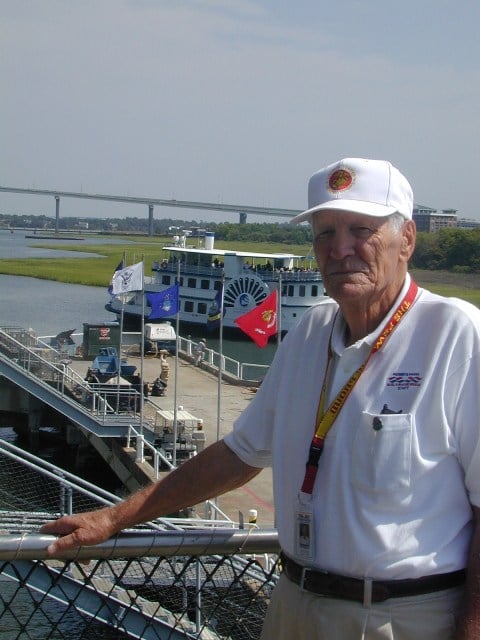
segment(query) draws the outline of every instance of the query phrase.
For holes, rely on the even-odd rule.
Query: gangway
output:
[[[1,328],[0,333],[0,376],[4,376],[14,384],[65,416],[68,420],[84,432],[90,433],[100,438],[127,438],[130,427],[142,434],[147,441],[153,443],[155,438],[152,427],[144,415],[142,420],[137,409],[140,405],[138,391],[132,388],[127,390],[119,389],[117,394],[120,399],[127,397],[132,410],[127,412],[117,412],[111,402],[112,390],[99,390],[80,377],[68,364],[62,353],[38,339],[27,330],[16,328]]]

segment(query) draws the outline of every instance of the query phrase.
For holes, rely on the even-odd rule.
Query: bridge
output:
[[[154,206],[156,206],[217,211],[239,214],[239,223],[245,223],[248,215],[255,215],[291,218],[298,214],[301,210],[280,208],[205,202],[158,198],[100,194],[93,194],[82,192],[73,192],[56,190],[32,189],[4,186],[0,186],[0,192],[17,193],[15,194],[48,196],[55,198],[55,232],[59,231],[60,207],[60,201],[61,197],[124,203],[148,205],[148,235],[153,236]]]

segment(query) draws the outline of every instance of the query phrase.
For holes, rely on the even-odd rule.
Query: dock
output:
[[[197,368],[190,360],[179,358],[177,366],[178,378],[176,390],[177,404],[198,418],[203,420],[203,426],[206,436],[206,445],[211,444],[231,431],[234,421],[248,405],[255,394],[255,388],[222,379],[220,387],[220,421],[217,420],[219,386],[217,373],[213,372],[203,363]],[[261,528],[274,527],[274,509],[271,469],[265,469],[259,475],[244,486],[217,499],[218,507],[234,521],[239,521],[239,511],[247,523],[249,511],[254,508],[257,512],[257,523]],[[168,384],[165,396],[151,399],[163,410],[173,411],[175,406],[175,357],[168,356],[167,361],[170,366]],[[161,365],[160,358],[155,356],[145,356],[143,360],[143,380],[150,384],[161,374]],[[90,363],[80,360],[71,362],[70,367],[83,376]],[[139,372],[141,368],[140,356],[129,355],[128,363],[136,366]]]
[[[169,355],[166,362],[162,362],[163,355],[146,355],[141,359],[138,351],[126,353],[129,366],[142,377],[144,385],[150,388],[157,377],[167,378],[167,387],[164,396],[145,396],[142,419],[142,403],[129,403],[126,411],[107,410],[107,395],[92,388],[86,380],[91,361],[55,350],[26,329],[0,328],[0,414],[30,439],[32,446],[36,447],[42,426],[54,426],[69,446],[74,446],[79,466],[90,447],[94,448],[120,479],[127,494],[167,473],[158,468],[158,451],[154,445],[157,425],[163,432],[165,415],[175,410],[189,416],[195,425],[195,438],[199,450],[225,436],[232,428],[234,422],[251,401],[259,383],[243,381],[240,377],[224,372],[220,384],[218,372],[210,357],[195,367],[189,348],[179,351],[178,359]],[[257,524],[264,529],[274,525],[272,478],[270,470],[264,470],[244,487],[218,498],[215,506],[234,522],[248,522],[251,509],[257,512]],[[202,505],[192,505],[200,517],[207,517]],[[138,443],[142,430],[145,438],[143,451]],[[201,419],[202,429],[196,429]]]

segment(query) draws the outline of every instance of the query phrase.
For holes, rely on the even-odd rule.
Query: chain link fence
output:
[[[278,540],[275,532],[261,532],[255,529],[238,530],[214,521],[162,519],[123,534],[111,541],[79,552],[64,560],[47,560],[45,549],[51,537],[39,534],[40,524],[61,514],[83,511],[116,501],[116,497],[4,441],[0,441],[0,640],[53,639],[84,640],[119,638],[165,639],[170,638],[236,639],[241,640],[258,638],[267,606],[278,576],[277,567]]]

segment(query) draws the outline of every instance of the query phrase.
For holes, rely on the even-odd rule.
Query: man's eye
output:
[[[315,238],[316,239],[322,239],[330,236],[333,235],[333,230],[327,229],[323,230],[322,230],[316,233]]]
[[[373,229],[369,227],[361,226],[352,229],[352,233],[359,235],[369,235],[373,233]]]

